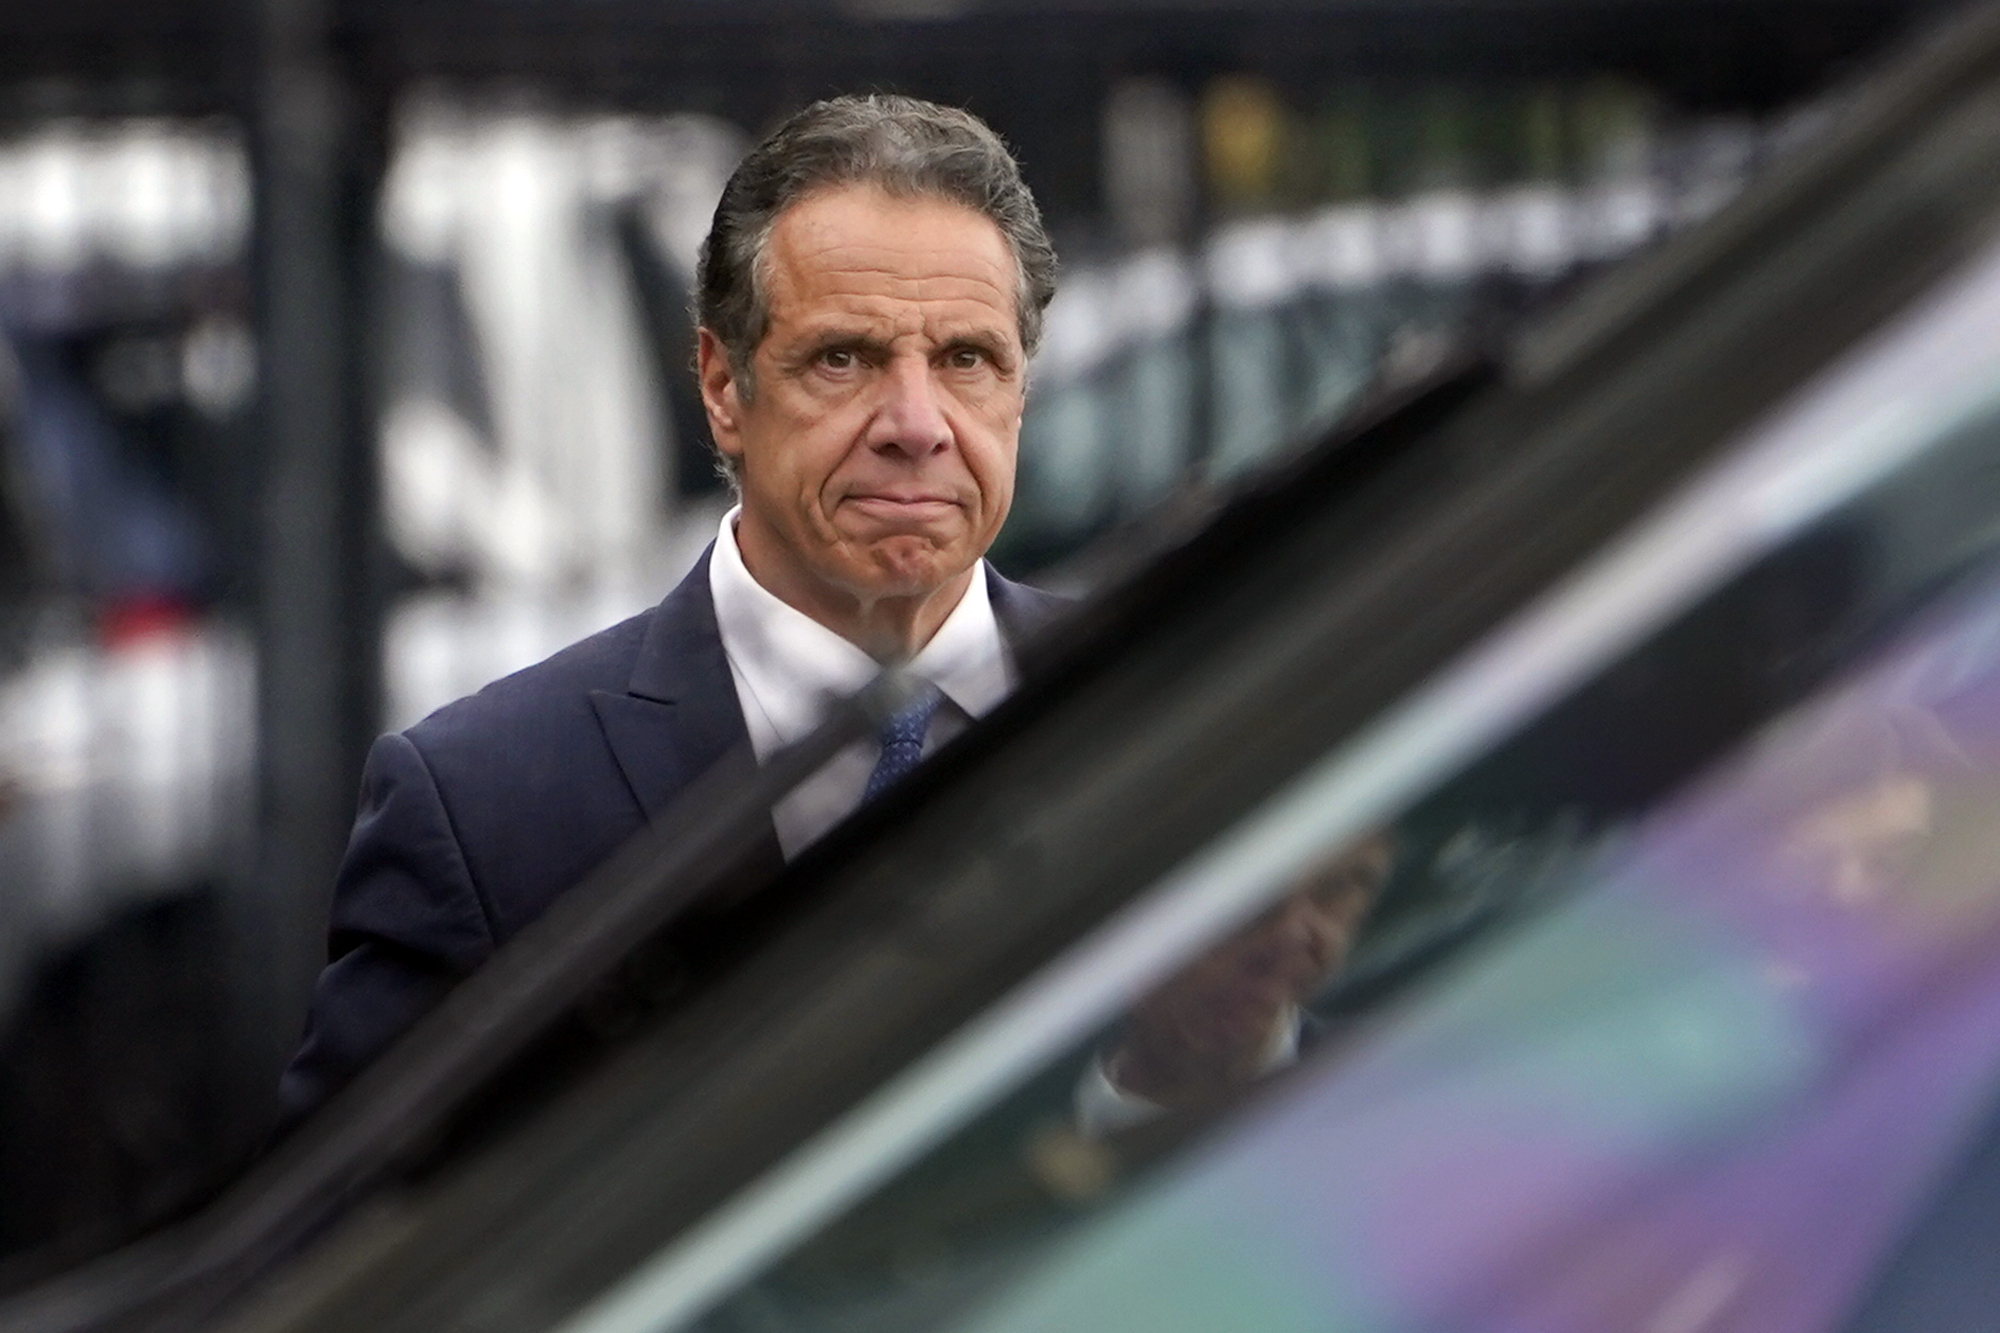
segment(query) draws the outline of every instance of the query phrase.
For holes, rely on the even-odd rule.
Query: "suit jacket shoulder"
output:
[[[502,940],[542,913],[553,897],[582,879],[687,785],[747,737],[715,622],[705,555],[662,603],[437,711],[404,734],[429,768],[472,880]]]
[[[280,1088],[287,1119],[296,1119],[326,1098],[502,944],[624,844],[686,784],[738,744],[748,743],[715,623],[705,556],[661,604],[439,710],[404,732],[381,737],[368,755],[356,823],[337,877],[329,926],[329,962],[316,987],[304,1042]]]
[[[649,610],[437,711],[400,735],[378,742],[377,751],[393,752],[401,740],[436,793],[440,814],[464,861],[469,882],[492,924],[496,942],[509,937],[546,906],[549,897],[590,869],[599,841],[633,831],[644,821],[607,747],[592,702],[595,693],[623,690],[655,610]]]

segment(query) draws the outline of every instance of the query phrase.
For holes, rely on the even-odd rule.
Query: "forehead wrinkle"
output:
[[[962,320],[1011,320],[1012,309],[979,293],[948,286],[931,288],[920,295],[872,290],[865,286],[840,285],[817,290],[788,290],[775,293],[772,306],[774,316],[811,322],[819,313],[850,313],[869,318],[914,316],[927,320],[955,317]]]
[[[917,272],[852,264],[802,270],[789,264],[774,265],[773,305],[783,296],[807,301],[817,297],[855,297],[929,303],[944,300],[970,300],[1006,311],[1012,304],[1012,289],[998,278],[983,274],[932,270]]]
[[[922,334],[941,342],[954,337],[975,335],[1011,340],[1014,326],[1011,311],[976,294],[953,292],[939,293],[916,299],[870,290],[837,290],[811,294],[782,289],[772,294],[773,323],[789,325],[794,335],[809,336],[832,331],[898,338]]]
[[[879,213],[858,220],[845,206],[856,199],[834,195],[804,201],[779,218],[766,253],[768,334],[793,347],[844,332],[885,342],[917,337],[938,344],[965,337],[1011,345],[1018,337],[1018,281],[1014,255],[996,225],[976,213],[933,201],[917,201],[885,223]]]

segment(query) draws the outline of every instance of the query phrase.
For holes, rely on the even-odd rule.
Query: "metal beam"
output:
[[[353,814],[360,763],[380,714],[381,549],[366,372],[368,281],[374,249],[374,200],[381,176],[385,116],[344,73],[333,48],[328,8],[314,0],[258,0],[259,39],[250,102],[256,216],[253,251],[260,353],[257,496],[258,804],[255,866],[242,905],[245,992],[262,1000],[247,1011],[244,1105],[258,1122],[273,1104],[276,1075],[298,1039],[307,992],[324,958],[326,915],[334,873]]]

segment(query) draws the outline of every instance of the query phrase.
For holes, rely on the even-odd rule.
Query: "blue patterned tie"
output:
[[[922,756],[924,742],[930,722],[942,699],[936,688],[926,687],[921,695],[883,721],[878,732],[881,755],[868,781],[863,798],[865,804],[916,768]]]

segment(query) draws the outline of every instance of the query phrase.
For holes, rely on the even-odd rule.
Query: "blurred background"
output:
[[[728,498],[712,466],[691,371],[690,278],[716,195],[746,144],[799,104],[836,91],[895,90],[970,106],[1013,143],[1055,235],[1065,272],[1033,376],[1015,511],[994,558],[1011,575],[1087,587],[1108,534],[1192,508],[1322,431],[1369,394],[1486,344],[1607,267],[1710,215],[1838,110],[1843,84],[1936,7],[1902,0],[1181,0],[847,0],[269,0],[262,4],[77,0],[0,6],[0,1286],[27,1282],[197,1205],[261,1144],[322,951],[325,905],[368,740],[660,598],[709,540]]]

